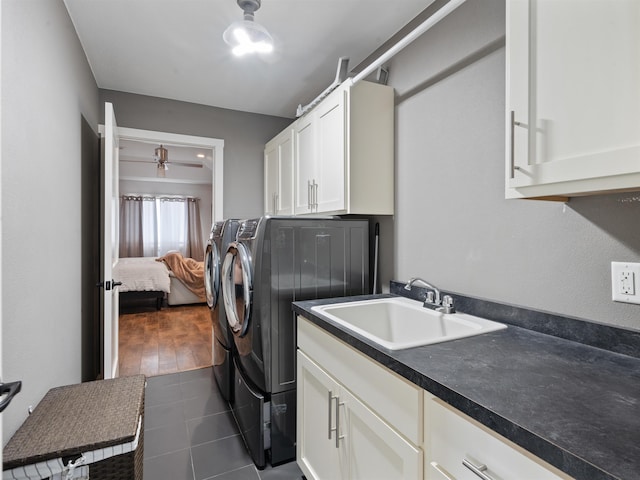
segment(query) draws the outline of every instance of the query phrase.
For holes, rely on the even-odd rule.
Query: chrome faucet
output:
[[[453,300],[451,296],[447,295],[441,298],[441,292],[437,287],[418,277],[410,279],[404,287],[404,289],[410,291],[412,286],[417,283],[419,283],[423,286],[434,291],[427,292],[423,305],[426,308],[435,307],[436,310],[445,313],[454,313],[455,309],[453,305]]]

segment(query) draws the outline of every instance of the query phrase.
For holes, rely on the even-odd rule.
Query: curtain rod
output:
[[[129,193],[120,195],[120,198],[135,198],[150,199],[183,200],[200,200],[199,197],[179,195],[169,195],[143,194]]]

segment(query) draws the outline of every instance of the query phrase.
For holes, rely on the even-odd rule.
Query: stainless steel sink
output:
[[[424,308],[421,302],[401,297],[384,298],[352,302],[346,302],[312,307],[312,311],[320,314],[356,333],[365,337],[387,349],[396,350],[437,343],[473,336],[506,328],[504,324],[462,313],[453,313],[447,314]]]

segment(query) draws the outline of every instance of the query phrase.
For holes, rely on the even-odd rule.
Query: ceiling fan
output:
[[[168,154],[168,150],[161,144],[159,147],[155,148],[153,159],[157,166],[156,172],[158,177],[166,177],[166,170],[168,170],[169,160]],[[203,165],[200,163],[176,162],[172,162],[177,165],[194,168],[203,168]]]
[[[166,177],[166,172],[168,169],[169,164],[182,167],[199,168],[203,168],[203,163],[192,163],[175,160],[169,161],[169,153],[167,148],[162,144],[155,148],[152,159],[148,160],[144,159],[144,151],[134,146],[131,154],[120,157],[120,161],[140,163],[154,163],[156,166],[156,177]],[[128,147],[121,146],[121,149],[132,147],[129,144]]]
[[[168,155],[168,151],[162,144],[155,149],[154,160],[157,164],[157,171],[156,173],[158,177],[166,177],[166,170],[168,170],[168,162],[169,164]]]

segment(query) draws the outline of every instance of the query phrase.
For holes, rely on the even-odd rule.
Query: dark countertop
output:
[[[370,295],[348,298],[313,300],[293,303],[294,311],[366,355],[440,398],[471,417],[568,474],[580,480],[613,479],[640,479],[640,359],[511,325],[507,329],[474,337],[397,351],[387,350],[310,310],[316,305],[385,297],[390,295]]]

